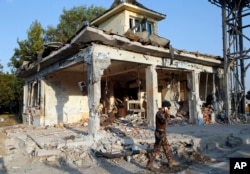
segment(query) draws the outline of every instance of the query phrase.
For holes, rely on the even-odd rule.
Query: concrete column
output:
[[[156,69],[155,65],[151,65],[146,68],[146,89],[147,107],[147,113],[148,127],[151,128],[155,128],[155,115],[158,110],[158,82]]]
[[[89,114],[88,134],[94,137],[100,128],[100,115],[98,107],[100,102],[101,94],[101,78],[103,74],[104,69],[105,69],[109,66],[111,62],[109,58],[104,54],[100,52],[98,52],[98,47],[95,47],[92,56],[89,56],[88,65],[88,94]]]
[[[101,93],[101,81],[99,80],[94,83],[89,83],[88,88],[88,94],[89,102],[88,100],[90,110],[89,111],[89,116],[88,133],[90,135],[95,136],[95,135],[100,128],[100,119],[98,110],[98,106],[100,101]]]
[[[215,74],[214,73],[212,74],[213,78],[213,103],[212,103],[214,111],[211,116],[211,123],[213,123],[214,125],[215,121],[215,113],[217,113],[217,107],[215,105],[217,104],[216,100],[217,101],[216,97],[215,93],[216,95],[216,91],[215,78]]]
[[[201,112],[201,106],[202,104],[199,95],[199,90],[200,82],[199,78],[200,76],[200,72],[192,71],[192,73],[188,73],[188,78],[187,76],[188,82],[188,86],[190,90],[189,95],[189,114],[190,118],[189,122],[192,123],[198,124],[199,125],[203,124],[203,116]]]
[[[23,123],[26,124],[27,124],[27,119],[28,111],[27,113],[28,101],[28,85],[27,81],[26,81],[23,87],[23,101],[22,114],[21,112]]]
[[[23,87],[23,114],[25,112],[28,105],[28,84],[26,81]]]

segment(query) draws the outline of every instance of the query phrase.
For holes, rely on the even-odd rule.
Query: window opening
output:
[[[29,83],[28,88],[28,106],[39,106],[40,104],[40,100],[41,90],[40,92],[41,88],[41,84],[40,81],[36,79],[36,80],[33,81]]]
[[[153,34],[153,23],[146,20],[145,19],[142,23],[140,19],[130,18],[129,19],[129,23],[130,29],[131,29],[136,26],[138,26],[133,30],[136,32],[141,32],[145,30],[147,30],[149,34],[149,35]]]

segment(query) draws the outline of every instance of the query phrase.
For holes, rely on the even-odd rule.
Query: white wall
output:
[[[89,114],[88,104],[88,100],[87,96],[83,96],[80,91],[78,84],[78,82],[83,80],[83,76],[81,73],[73,72],[67,72],[63,71],[54,74],[46,78],[45,83],[46,83],[45,88],[45,125],[50,125],[60,123],[58,122],[69,123],[79,121],[82,119],[87,119]]]
[[[111,31],[116,34],[122,35],[126,32],[127,32],[130,26],[129,25],[129,19],[130,17],[134,18],[138,18],[142,19],[143,17],[144,16],[133,12],[128,11],[124,11],[118,14],[113,16],[104,22],[102,23],[98,26],[99,28],[107,31]],[[147,18],[148,21],[153,23],[154,24],[153,27],[154,34],[158,34],[158,22],[153,19],[149,18]]]
[[[126,13],[122,12],[117,15],[113,16],[101,24],[100,23],[99,28],[107,31],[111,31],[113,33],[122,35],[123,34],[128,30],[126,28],[130,26],[125,26],[125,14]]]

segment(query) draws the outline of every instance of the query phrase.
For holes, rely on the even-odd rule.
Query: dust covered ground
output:
[[[174,158],[180,165],[170,169],[163,152],[158,155],[154,163],[155,171],[150,171],[146,169],[147,157],[148,152],[152,149],[154,141],[154,131],[145,127],[145,123],[140,120],[124,120],[116,119],[113,123],[102,127],[99,133],[94,138],[87,135],[88,128],[86,123],[81,123],[66,125],[60,125],[41,127],[36,127],[19,124],[0,126],[0,174],[34,174],[32,173],[40,174],[48,173],[59,174],[76,174],[89,173],[93,174],[98,173],[106,174],[111,173],[127,174],[132,173],[144,174],[157,173],[178,173],[182,174],[197,173],[202,173],[225,174],[229,173],[229,159],[232,157],[245,157],[250,158],[250,124],[237,124],[233,125],[219,124],[196,126],[190,124],[173,122],[175,123],[168,126],[168,139],[171,144]]]

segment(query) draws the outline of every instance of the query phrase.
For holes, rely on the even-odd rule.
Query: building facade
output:
[[[25,79],[24,93],[23,118],[24,123],[40,126],[51,125],[61,123],[72,123],[80,121],[88,121],[89,133],[94,134],[100,129],[100,115],[112,113],[125,117],[129,114],[135,114],[147,120],[148,126],[153,128],[155,122],[154,117],[163,100],[169,100],[172,104],[171,110],[174,116],[181,115],[188,118],[189,123],[204,124],[204,115],[202,111],[202,106],[212,106],[214,111],[210,119],[213,123],[216,116],[223,112],[223,103],[221,99],[221,92],[223,73],[223,60],[216,56],[181,50],[172,47],[169,40],[158,35],[158,22],[165,19],[165,15],[146,8],[142,4],[119,1],[119,4],[115,1],[111,8],[98,18],[94,20],[88,25],[83,26],[67,44],[49,43],[47,49],[53,50],[47,55],[33,62],[27,62],[21,67],[19,75]]]

